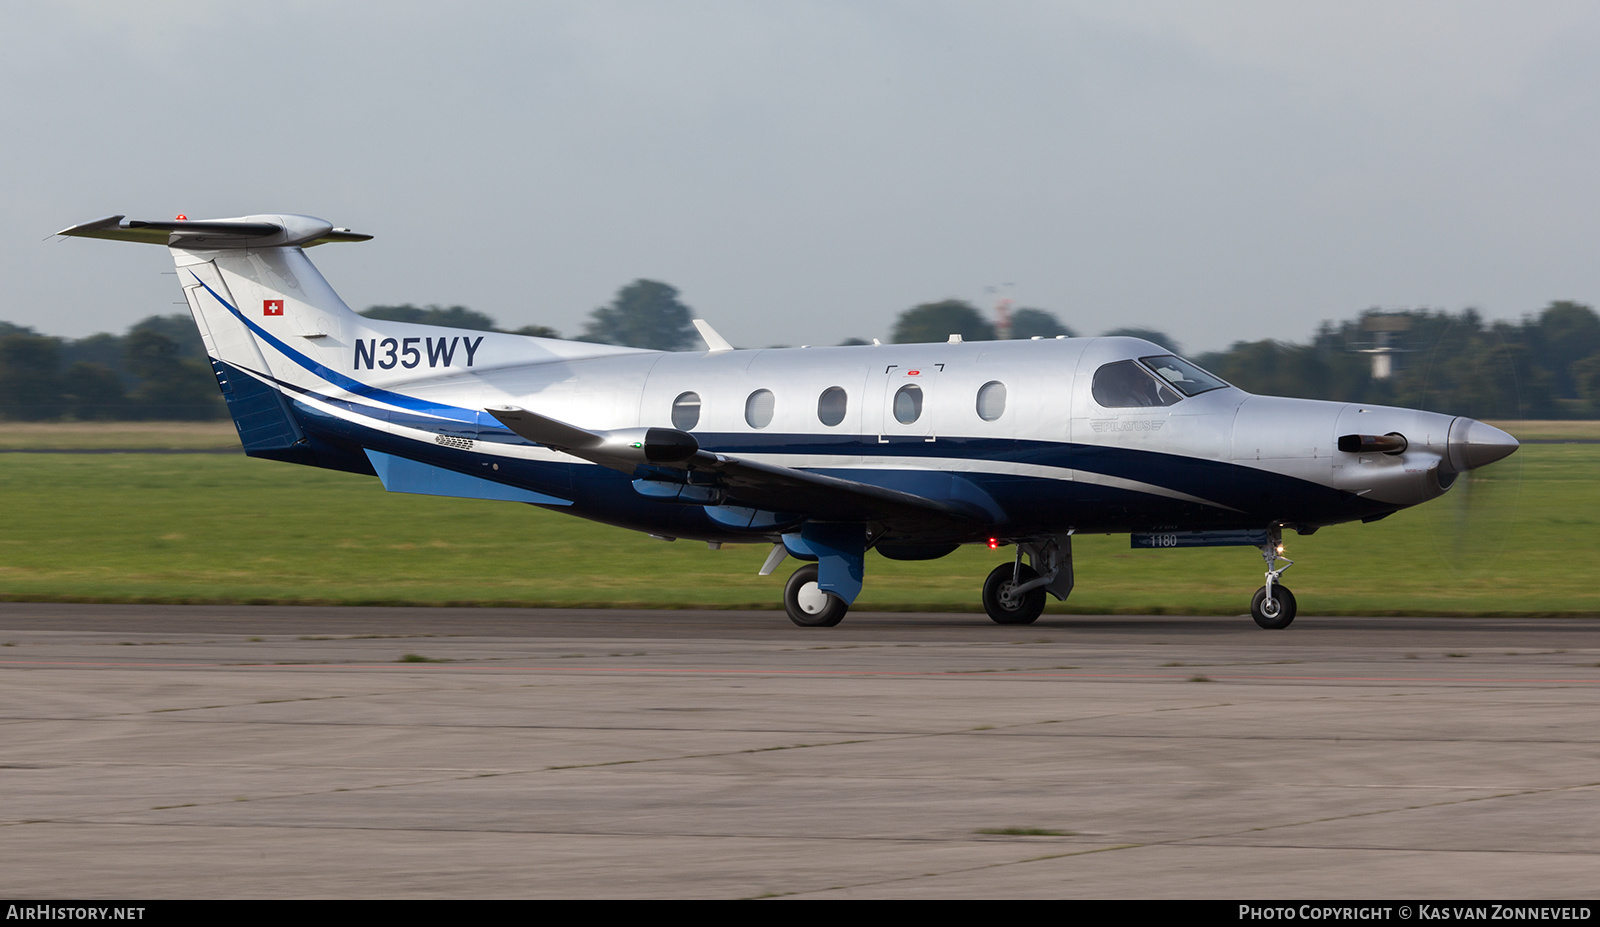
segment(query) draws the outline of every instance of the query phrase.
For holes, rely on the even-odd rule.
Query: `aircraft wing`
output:
[[[690,461],[691,469],[710,471],[719,475],[729,494],[729,501],[760,509],[803,514],[824,521],[875,521],[906,529],[931,523],[948,525],[952,520],[965,523],[979,521],[973,512],[944,501],[850,480],[700,451],[712,460],[703,462],[698,455]]]
[[[726,492],[725,503],[770,511],[797,514],[824,521],[873,522],[901,530],[979,523],[984,516],[975,508],[870,484],[701,450],[692,434],[668,428],[636,428],[605,432],[589,431],[516,407],[499,407],[486,410],[514,433],[533,442],[630,474],[641,466],[664,466],[715,476],[712,485]]]

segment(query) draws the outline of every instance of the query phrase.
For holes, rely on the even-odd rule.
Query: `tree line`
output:
[[[1225,350],[1198,354],[1192,360],[1242,389],[1259,394],[1335,400],[1431,410],[1483,419],[1548,419],[1600,417],[1600,316],[1588,305],[1560,300],[1518,321],[1487,321],[1474,308],[1461,311],[1370,309],[1351,321],[1323,321],[1307,344],[1266,340],[1235,343]],[[900,314],[892,334],[896,342],[942,341],[956,333],[966,341],[995,339],[995,327],[968,303],[952,300],[915,307]],[[1012,313],[1011,338],[1077,334],[1045,310],[1021,309]],[[1101,334],[1139,337],[1181,354],[1181,345],[1161,331],[1141,328],[1114,328]]]
[[[31,328],[0,321],[0,418],[23,421],[80,420],[206,420],[225,416],[225,407],[195,324],[187,314],[148,317],[132,326],[124,336],[102,333],[74,340],[40,334]]]
[[[1486,321],[1477,310],[1369,310],[1348,321],[1323,321],[1307,344],[1273,341],[1237,342],[1225,350],[1204,353],[1193,359],[1219,376],[1252,393],[1402,406],[1489,419],[1600,418],[1600,318],[1590,306],[1561,300],[1519,321]],[[595,310],[581,339],[669,350],[693,349],[700,343],[675,289],[654,281],[638,281],[622,290],[612,305]],[[890,335],[894,343],[942,342],[957,334],[966,342],[1000,338],[995,322],[966,301],[952,299],[916,305],[898,314]],[[1073,337],[1079,334],[1046,309],[1020,308],[1010,312],[1009,339]],[[1139,337],[1181,354],[1181,346],[1162,331],[1137,327],[1117,327],[1099,334]],[[841,344],[867,344],[853,337]]]
[[[1518,321],[1486,321],[1476,310],[1369,310],[1353,320],[1323,322],[1307,344],[1273,341],[1237,342],[1225,350],[1201,354],[1192,359],[1235,385],[1254,393],[1404,406],[1493,419],[1600,417],[1600,317],[1587,305],[1562,301]],[[187,314],[146,317],[120,336],[104,333],[73,340],[41,334],[30,328],[0,321],[0,419],[32,421],[135,419],[197,420],[222,418],[227,414],[196,328]],[[611,302],[592,311],[576,340],[672,351],[697,349],[702,343],[677,289],[659,281],[637,280],[621,288]],[[898,314],[889,336],[894,343],[941,342],[956,333],[966,342],[1000,338],[994,321],[968,302],[951,299],[915,305]],[[502,330],[491,316],[462,306],[405,305],[372,306],[360,313],[371,318],[545,337],[560,337],[554,329],[535,325]],[[1009,314],[1008,338],[1021,339],[1077,335],[1051,311],[1020,307]],[[1138,336],[1181,354],[1181,346],[1159,330],[1116,327],[1101,334]],[[857,337],[841,344],[867,344]]]
[[[1600,318],[1589,306],[1562,300],[1518,321],[1487,321],[1472,308],[1456,313],[1438,310],[1369,310],[1354,320],[1323,323],[1306,345],[1273,341],[1237,342],[1225,351],[1201,354],[1193,360],[1225,379],[1251,392],[1307,398],[1322,398],[1432,410],[1484,419],[1600,418]],[[1383,362],[1389,365],[1388,377],[1374,376]]]

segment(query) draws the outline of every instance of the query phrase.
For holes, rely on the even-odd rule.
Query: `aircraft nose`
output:
[[[1516,439],[1502,430],[1470,418],[1458,417],[1451,424],[1448,440],[1448,455],[1451,468],[1459,472],[1479,468],[1502,459],[1513,453],[1520,445]]]

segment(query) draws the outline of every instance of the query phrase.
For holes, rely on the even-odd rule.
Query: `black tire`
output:
[[[807,564],[794,572],[786,583],[784,594],[785,609],[793,624],[803,627],[832,627],[841,622],[848,610],[848,604],[835,594],[823,592],[817,588],[819,569],[816,564]]]
[[[1046,602],[1046,591],[1043,587],[1035,588],[1009,604],[1002,602],[1002,593],[1008,591],[1016,583],[1014,577],[1025,583],[1038,577],[1038,572],[1024,563],[1017,572],[1016,564],[1007,563],[996,567],[989,575],[984,583],[982,599],[986,612],[996,623],[1004,625],[1025,625],[1033,623],[1042,613]]]
[[[1290,590],[1281,584],[1274,583],[1272,600],[1268,599],[1265,585],[1257,590],[1251,602],[1251,615],[1259,627],[1266,629],[1280,629],[1287,628],[1295,618],[1297,609],[1296,599]]]

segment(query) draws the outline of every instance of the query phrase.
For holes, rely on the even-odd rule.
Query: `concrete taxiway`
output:
[[[0,892],[15,897],[1491,897],[1497,900],[1600,896],[1600,620],[1301,618],[1287,631],[1260,631],[1246,618],[1046,617],[1030,628],[998,628],[979,615],[853,614],[837,629],[796,629],[776,612],[253,608],[0,604]]]

